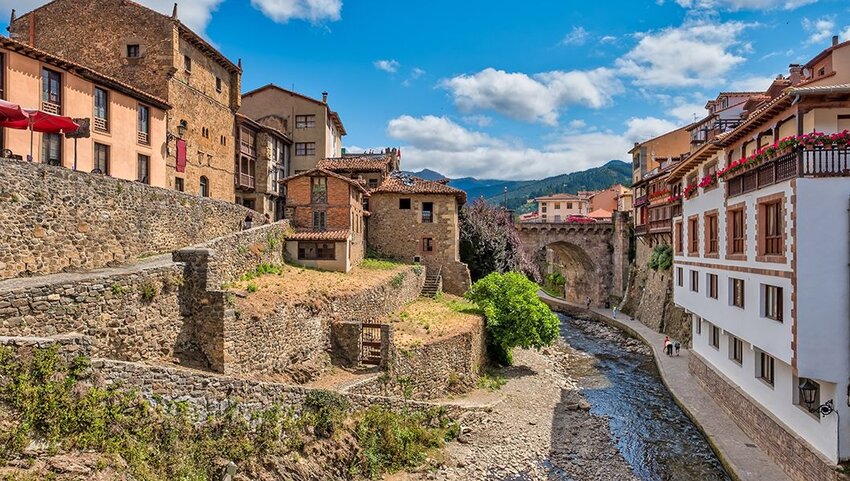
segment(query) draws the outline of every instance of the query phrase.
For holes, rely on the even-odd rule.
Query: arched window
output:
[[[199,192],[200,196],[205,197],[209,197],[209,182],[207,178],[208,177],[202,176],[200,178],[200,190]]]

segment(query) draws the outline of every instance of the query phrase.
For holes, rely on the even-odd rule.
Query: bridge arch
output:
[[[607,296],[602,278],[604,274],[586,251],[577,245],[567,241],[558,241],[544,247],[547,257],[547,271],[552,272],[559,271],[566,279],[564,293],[566,301],[583,304],[588,296],[595,305],[604,301]]]

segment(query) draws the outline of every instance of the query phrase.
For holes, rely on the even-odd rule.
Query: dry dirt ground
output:
[[[400,312],[392,314],[381,321],[393,324],[393,341],[399,346],[408,347],[431,342],[470,331],[471,327],[483,321],[473,304],[460,297],[442,293],[437,299],[421,298],[409,303]]]

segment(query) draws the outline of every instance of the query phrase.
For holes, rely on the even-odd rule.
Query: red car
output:
[[[589,217],[578,215],[570,215],[567,219],[567,223],[582,223],[584,224],[595,223],[598,222],[594,219]]]

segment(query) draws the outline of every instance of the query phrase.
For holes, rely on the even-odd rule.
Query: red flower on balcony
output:
[[[648,198],[652,200],[665,196],[670,194],[670,189],[662,189],[664,190],[659,190],[649,194]]]
[[[702,178],[698,185],[701,188],[706,188],[710,186],[714,185],[717,183],[717,179],[716,174],[708,174]]]
[[[686,186],[682,194],[684,198],[688,199],[692,197],[697,190],[698,185],[696,184],[691,184],[687,186]]]

